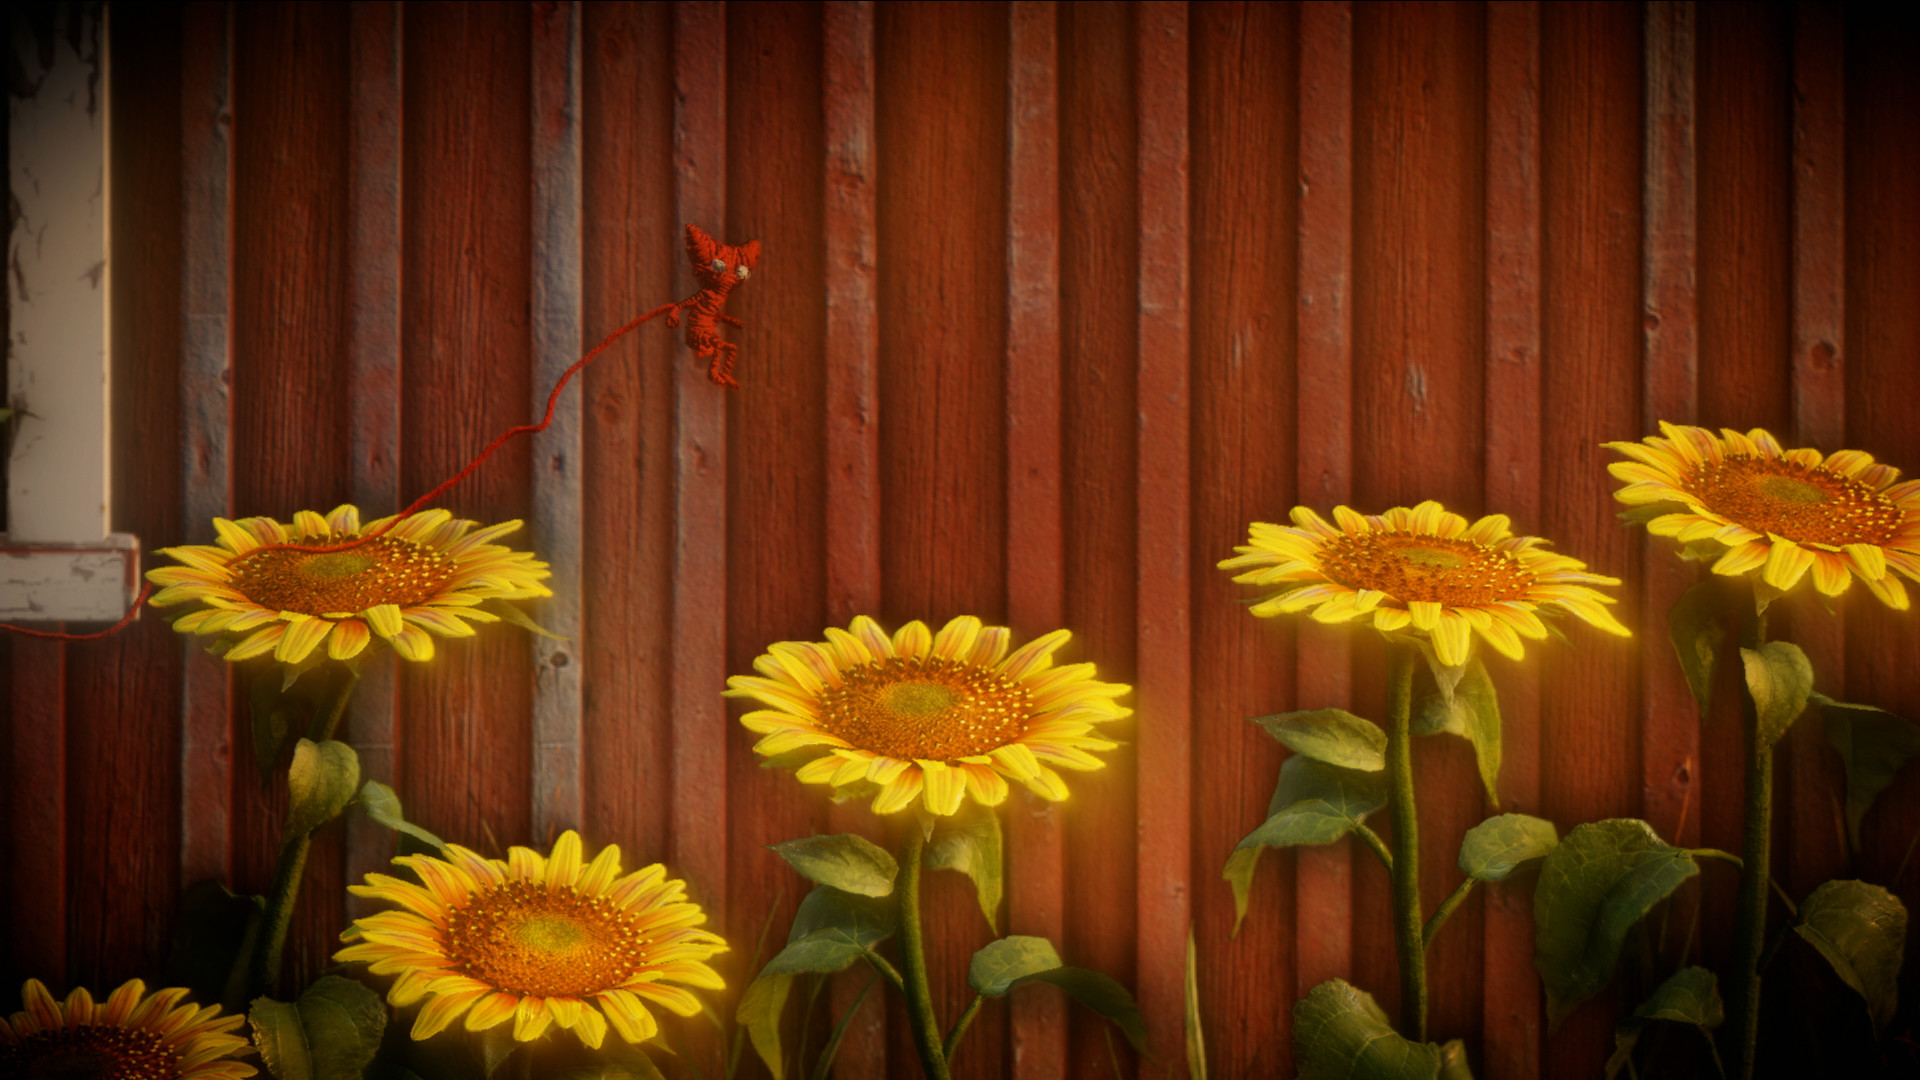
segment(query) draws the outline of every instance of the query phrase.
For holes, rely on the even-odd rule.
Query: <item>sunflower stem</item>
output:
[[[1443,902],[1427,921],[1423,929],[1423,945],[1430,946],[1432,941],[1449,917],[1465,900],[1474,886],[1476,879],[1468,876]]]
[[[1749,703],[1747,712],[1747,763],[1740,878],[1736,904],[1735,953],[1730,995],[1734,1022],[1729,1028],[1735,1053],[1733,1080],[1750,1080],[1755,1068],[1761,994],[1761,963],[1764,950],[1770,869],[1770,840],[1773,793],[1773,757],[1771,747],[1764,742],[1759,727],[1757,710]],[[1750,625],[1746,647],[1757,650],[1765,641],[1766,619],[1762,610]]]
[[[926,1075],[931,1080],[951,1080],[932,1003],[925,958],[919,899],[921,859],[925,841],[919,822],[910,820],[905,826],[898,882],[900,936],[904,990],[913,1038]]]
[[[1389,774],[1393,856],[1391,873],[1393,917],[1401,984],[1400,1027],[1402,1035],[1419,1043],[1426,1040],[1427,991],[1424,960],[1425,942],[1419,890],[1419,845],[1412,763],[1411,701],[1416,652],[1412,647],[1397,645],[1391,649],[1387,707],[1388,721],[1387,770]]]
[[[311,834],[304,834],[284,842],[280,850],[265,915],[264,933],[255,952],[251,981],[254,994],[272,994],[277,992],[284,947],[311,842]]]
[[[984,999],[982,995],[976,993],[974,997],[947,1035],[943,1049],[943,1053],[950,1066],[960,1043],[971,1023],[981,1008]]]
[[[250,980],[255,993],[270,994],[277,991],[286,938],[302,881],[312,837],[309,833],[285,841],[279,852],[263,925],[264,933],[257,944]],[[341,720],[359,680],[358,664],[343,665],[344,675],[335,687],[320,726],[314,730],[316,743],[331,739]]]
[[[342,665],[345,674],[335,690],[324,719],[313,741],[317,743],[331,739],[346,711],[347,706],[360,678],[357,662]]]

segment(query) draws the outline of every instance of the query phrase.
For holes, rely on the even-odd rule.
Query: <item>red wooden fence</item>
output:
[[[402,504],[529,412],[584,342],[690,288],[679,224],[765,245],[763,268],[735,298],[743,389],[722,395],[663,327],[646,326],[590,369],[553,430],[506,450],[444,503],[467,518],[523,517],[564,593],[540,612],[569,642],[489,632],[425,665],[372,664],[347,730],[369,775],[390,779],[421,824],[486,851],[575,828],[687,877],[732,941],[735,987],[773,897],[789,913],[803,886],[762,844],[871,823],[757,764],[718,690],[766,646],[871,612],[889,623],[973,613],[1027,635],[1069,626],[1073,653],[1137,687],[1127,745],[1055,807],[1019,793],[1009,802],[1010,924],[1137,988],[1159,1060],[1123,1071],[1178,1072],[1186,933],[1192,924],[1214,1076],[1288,1075],[1292,1000],[1338,974],[1393,1004],[1396,982],[1384,875],[1342,846],[1266,858],[1239,936],[1220,865],[1261,814],[1283,751],[1244,718],[1329,703],[1381,714],[1381,651],[1363,638],[1247,616],[1216,559],[1297,503],[1376,510],[1434,497],[1465,513],[1497,512],[1627,583],[1620,591],[1633,643],[1588,634],[1495,667],[1508,723],[1502,805],[1560,823],[1631,814],[1688,843],[1738,848],[1739,713],[1698,718],[1664,640],[1664,610],[1694,573],[1616,518],[1602,441],[1640,438],[1662,419],[1774,430],[1794,445],[1852,446],[1920,471],[1920,149],[1914,30],[1824,5],[730,4],[129,5],[112,10],[117,525],[152,547],[208,540],[211,516]],[[281,810],[252,767],[243,684],[151,617],[104,644],[0,644],[6,800],[3,976],[102,986],[158,971],[180,888],[210,875],[252,892],[266,887]],[[1547,1036],[1531,961],[1530,889],[1511,884],[1475,894],[1433,949],[1433,1030],[1466,1038],[1478,1076],[1597,1076],[1621,1002],[1608,995]],[[1920,717],[1920,621],[1853,590],[1832,618],[1800,602],[1784,634],[1808,647],[1827,693]],[[959,1066],[967,1077],[1110,1074],[1098,1019],[1039,992],[984,1011]],[[1838,768],[1811,721],[1787,740],[1777,840],[1783,884],[1796,895],[1849,868],[1838,830]],[[316,844],[289,957],[302,976],[320,970],[388,838],[357,824]],[[1465,744],[1421,745],[1427,908],[1452,889],[1456,838],[1488,811]],[[1920,900],[1920,872],[1893,880],[1920,822],[1920,786],[1907,779],[1868,817],[1857,874]],[[958,880],[930,885],[936,997],[950,1016],[984,928]],[[911,1072],[903,1017],[869,1002],[843,1056],[842,1076]],[[1726,956],[1734,882],[1709,867],[1697,894],[1705,962]]]

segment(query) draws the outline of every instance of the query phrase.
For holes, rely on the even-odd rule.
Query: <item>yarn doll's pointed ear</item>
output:
[[[695,267],[704,267],[713,260],[718,246],[713,239],[696,225],[689,223],[686,227],[687,238],[686,249],[691,262]]]
[[[760,241],[750,241],[739,249],[741,260],[749,269],[756,269],[758,257],[760,253]]]

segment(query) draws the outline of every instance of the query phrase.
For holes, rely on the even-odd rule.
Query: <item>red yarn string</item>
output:
[[[549,394],[544,416],[539,423],[514,426],[495,438],[461,470],[417,499],[378,529],[353,540],[330,546],[306,546],[290,544],[265,545],[254,550],[288,550],[317,554],[349,550],[376,539],[467,478],[494,452],[515,437],[544,430],[550,426],[559,396],[575,374],[600,355],[617,340],[646,322],[682,305],[670,302],[632,320],[603,339],[563,373]],[[71,634],[31,629],[10,624],[0,624],[0,629],[33,637],[75,642],[98,640],[117,633],[129,625],[152,591],[154,585],[148,582],[126,615],[111,628],[90,634]]]

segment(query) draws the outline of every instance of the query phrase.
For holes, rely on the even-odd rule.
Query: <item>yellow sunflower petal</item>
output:
[[[423,1041],[439,1033],[463,1013],[475,1002],[490,992],[485,990],[436,995],[421,1008],[411,1032],[411,1038],[416,1041]]]
[[[474,1004],[464,1017],[463,1026],[470,1031],[481,1031],[488,1030],[513,1017],[520,1000],[518,995],[494,992]]]
[[[1466,620],[1453,613],[1449,612],[1439,616],[1428,632],[1438,658],[1441,664],[1451,667],[1465,664],[1469,656],[1473,628]]]
[[[922,760],[916,762],[923,776],[923,801],[928,811],[936,815],[947,816],[958,812],[966,792],[965,772],[938,761]]]
[[[347,619],[334,624],[332,634],[327,640],[327,652],[330,659],[345,660],[360,654],[371,641],[371,634],[366,623],[358,619]]]
[[[617,989],[600,993],[598,1000],[611,1026],[629,1044],[643,1043],[655,1037],[659,1030],[657,1021],[637,996],[626,990]]]
[[[422,662],[432,659],[435,649],[431,636],[417,627],[410,625],[405,625],[389,639],[396,654],[409,661]]]
[[[1790,540],[1776,537],[1773,541],[1762,571],[1762,579],[1772,586],[1782,591],[1790,590],[1802,577],[1813,563],[1813,556],[1811,552]]]
[[[908,768],[882,787],[872,804],[872,811],[878,814],[890,814],[906,808],[919,798],[924,788],[924,775],[918,768]]]

